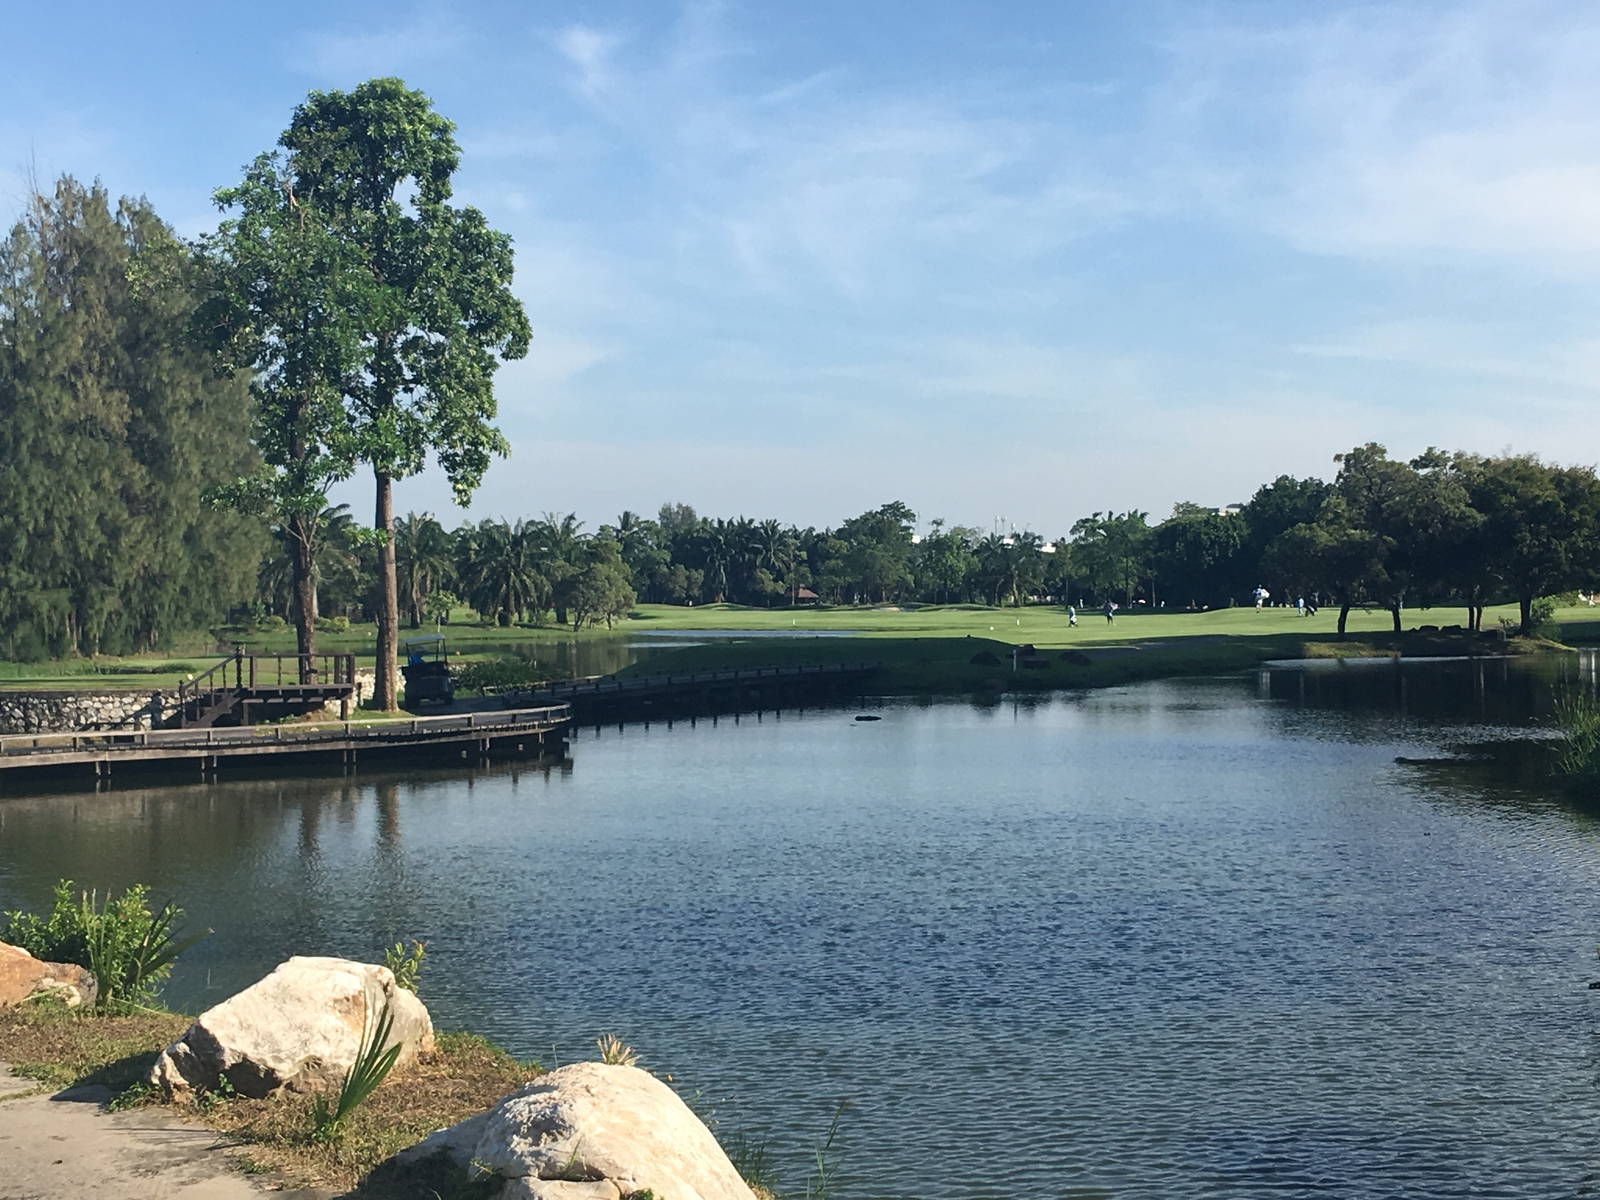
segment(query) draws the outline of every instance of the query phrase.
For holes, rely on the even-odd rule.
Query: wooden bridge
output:
[[[211,777],[224,765],[285,761],[285,756],[352,767],[363,757],[388,759],[399,754],[425,754],[456,761],[545,752],[563,743],[572,712],[565,704],[531,708],[396,720],[224,728],[213,727],[163,730],[89,732],[0,736],[0,781],[47,773],[106,780],[115,768],[139,767]]]
[[[164,728],[188,729],[238,725],[249,726],[263,720],[306,714],[338,703],[341,719],[347,719],[355,691],[355,656],[351,654],[246,654],[242,650],[221,660],[193,679],[180,684],[174,705],[160,720]]]
[[[562,682],[506,693],[507,704],[568,704],[576,720],[602,719],[644,712],[735,710],[750,707],[773,707],[810,698],[847,694],[877,670],[877,664],[864,662],[821,666],[764,667],[656,675],[608,676]]]

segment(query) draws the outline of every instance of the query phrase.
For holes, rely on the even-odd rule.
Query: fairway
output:
[[[813,653],[830,661],[902,659],[887,643],[912,639],[945,642],[969,638],[1055,650],[1104,648],[1161,642],[1176,671],[1191,655],[1179,652],[1190,638],[1201,659],[1218,663],[1256,661],[1268,647],[1288,657],[1298,653],[1300,643],[1336,641],[1337,609],[1322,608],[1314,617],[1301,617],[1291,608],[1233,608],[1201,613],[1120,610],[1110,624],[1102,613],[1079,611],[1079,626],[1070,628],[1065,610],[1058,607],[992,608],[966,605],[764,609],[725,605],[694,606],[640,605],[614,628],[508,627],[478,623],[470,610],[458,610],[443,631],[464,660],[487,657],[506,644],[624,639],[677,630],[856,633],[856,638],[829,638],[827,651],[813,643]],[[219,638],[201,632],[183,639],[181,652],[32,663],[0,662],[0,689],[170,689],[239,644],[254,653],[293,653],[292,631],[250,632],[223,630]],[[682,652],[684,662],[790,662],[799,650],[782,639],[761,638],[735,648],[706,646]],[[1600,642],[1600,611],[1585,606],[1558,609],[1554,620],[1568,644]],[[363,624],[342,633],[318,634],[319,650],[348,650],[370,659],[375,636],[373,625]],[[1389,636],[1391,620],[1387,611],[1355,609],[1349,615],[1347,641]],[[1464,625],[1465,608],[1411,609],[1404,614],[1404,627]],[[1494,631],[1517,616],[1514,604],[1488,609],[1484,628]],[[1237,647],[1239,655],[1220,653],[1227,646]],[[1052,680],[1041,677],[1029,686],[1046,685]]]
[[[1154,638],[1287,635],[1307,637],[1335,634],[1339,609],[1323,608],[1313,617],[1299,616],[1293,608],[1231,608],[1198,613],[1121,609],[1110,624],[1099,610],[1078,609],[1078,626],[1071,629],[1065,609],[1055,606],[992,608],[966,605],[767,610],[725,605],[688,607],[642,604],[618,630],[684,629],[856,631],[871,637],[984,637],[1002,641],[1060,648]],[[1464,625],[1468,616],[1464,607],[1408,610],[1403,613],[1403,627]],[[1347,624],[1348,633],[1390,632],[1393,623],[1387,611],[1353,609]],[[1555,621],[1600,621],[1600,610],[1578,607],[1558,611]],[[1513,604],[1487,610],[1483,627],[1498,630],[1501,618],[1514,621],[1518,612]]]

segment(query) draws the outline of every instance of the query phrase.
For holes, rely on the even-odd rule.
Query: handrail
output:
[[[234,654],[222,658],[194,678],[179,682],[178,693],[180,707],[198,699],[202,693],[228,689],[261,686],[268,684],[267,673],[262,670],[262,664],[272,663],[271,686],[285,685],[285,665],[291,662],[290,685],[299,684],[301,675],[308,675],[314,680],[323,676],[331,686],[349,686],[355,682],[355,655],[351,653],[320,653],[313,655],[294,653],[266,654],[249,654],[237,649]],[[233,667],[233,681],[229,684],[228,669]],[[221,673],[215,682],[206,682]]]
[[[16,735],[0,736],[0,756],[103,749],[107,750],[218,745],[241,745],[331,741],[416,736],[441,732],[505,729],[556,723],[571,718],[570,705],[558,704],[534,708],[376,722],[343,722],[303,726],[286,725],[174,730]]]

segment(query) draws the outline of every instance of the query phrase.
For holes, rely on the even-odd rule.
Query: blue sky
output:
[[[114,193],[143,193],[186,234],[215,224],[208,196],[275,140],[304,92],[398,74],[456,122],[465,155],[456,193],[516,238],[519,291],[535,327],[531,355],[500,372],[501,419],[515,454],[491,470],[471,517],[574,510],[592,526],[673,499],[707,511],[826,525],[895,497],[927,517],[986,526],[999,519],[1054,535],[1091,510],[1239,500],[1277,473],[1331,475],[1333,453],[1372,439],[1408,456],[1430,444],[1594,464],[1600,457],[1600,123],[1600,7],[1586,4],[1082,3],[615,3],[306,4],[29,6],[7,14],[12,51],[0,88],[0,202],[15,211],[28,173],[99,176]],[[396,506],[459,519],[441,479],[427,475],[400,485]],[[365,482],[340,493],[366,514]]]

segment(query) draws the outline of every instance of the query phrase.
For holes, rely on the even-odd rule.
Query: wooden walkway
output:
[[[163,718],[164,727],[185,729],[235,725],[249,726],[259,720],[301,715],[338,703],[341,718],[347,718],[355,693],[355,656],[351,654],[248,654],[241,650],[223,658],[195,678],[180,684],[172,713]]]
[[[463,759],[539,752],[563,740],[572,712],[566,704],[557,704],[502,711],[384,721],[138,731],[122,731],[0,736],[0,779],[46,773],[108,778],[113,770],[133,767],[213,774],[225,763],[283,760],[283,756],[330,759],[352,766],[360,759],[411,753],[428,753]]]

